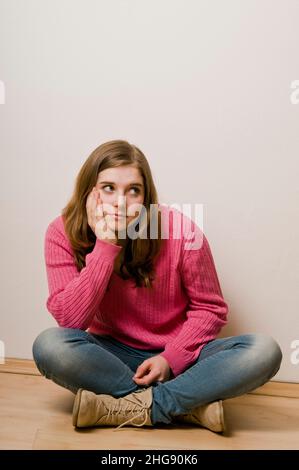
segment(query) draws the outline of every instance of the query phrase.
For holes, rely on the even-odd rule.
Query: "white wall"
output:
[[[1,313],[0,338],[5,344],[7,357],[31,358],[31,345],[37,334],[46,327],[56,324],[45,306],[48,293],[43,254],[44,233],[49,221],[58,215],[70,196],[77,173],[90,152],[102,142],[116,138],[124,138],[139,146],[149,158],[162,203],[204,203],[204,229],[211,246],[223,291],[230,308],[230,325],[223,330],[222,335],[259,331],[273,335],[283,347],[284,361],[276,380],[299,381],[299,366],[291,363],[291,342],[299,337],[298,305],[299,249],[298,196],[299,106],[290,102],[291,82],[299,78],[298,27],[299,1],[245,0],[241,1],[81,0],[0,0],[0,78],[6,89],[5,104],[0,104],[1,198],[2,227],[1,232]]]

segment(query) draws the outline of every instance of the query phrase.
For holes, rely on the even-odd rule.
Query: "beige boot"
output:
[[[102,426],[114,426],[119,425],[116,430],[121,427],[127,424],[134,426],[153,426],[150,416],[150,412],[152,403],[152,387],[141,389],[120,398],[114,398],[113,396],[105,394],[98,394],[82,389],[78,389],[75,399],[73,409],[73,425],[76,427]]]
[[[207,428],[214,432],[224,432],[225,430],[224,416],[223,409],[222,400],[212,402],[206,405],[195,407],[192,411],[187,414],[179,415],[174,417],[172,421],[180,423],[193,424]]]

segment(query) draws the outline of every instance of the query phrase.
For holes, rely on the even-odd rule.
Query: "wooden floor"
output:
[[[71,417],[74,395],[69,391],[40,376],[31,361],[8,360],[5,365],[0,365],[0,449],[136,449],[255,449],[299,449],[299,384],[287,384],[271,382],[252,393],[237,398],[224,401],[224,408],[227,427],[226,435],[220,435],[199,427],[183,425],[178,426],[168,425],[152,428],[123,427],[115,433],[112,427],[103,428],[73,429]]]

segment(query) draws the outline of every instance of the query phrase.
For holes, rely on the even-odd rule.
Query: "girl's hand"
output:
[[[88,223],[92,230],[95,234],[97,238],[108,242],[114,244],[118,244],[118,238],[115,232],[108,225],[103,214],[103,210],[99,193],[95,187],[94,187],[87,197],[86,206],[87,215],[88,219]]]
[[[167,360],[161,355],[157,355],[145,360],[137,369],[133,379],[137,385],[149,385],[153,382],[159,381],[164,382],[170,379],[172,375],[172,370],[171,370]]]

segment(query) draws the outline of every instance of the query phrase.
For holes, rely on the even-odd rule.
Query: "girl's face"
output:
[[[99,191],[101,202],[103,205],[103,214],[108,224],[116,231],[126,228],[130,222],[139,216],[140,212],[136,213],[135,204],[143,204],[144,198],[144,186],[143,179],[138,169],[131,165],[126,165],[119,167],[107,169],[99,172],[96,187]],[[120,214],[119,218],[115,214]]]

